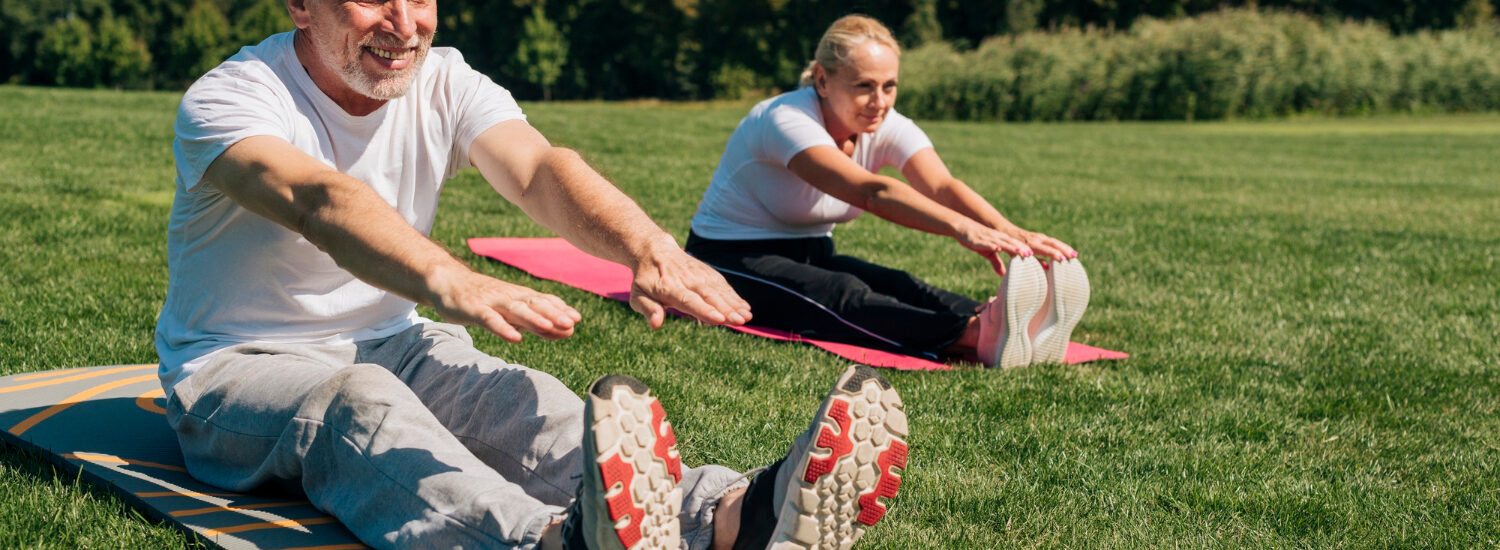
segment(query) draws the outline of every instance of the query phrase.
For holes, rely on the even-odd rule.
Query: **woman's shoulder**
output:
[[[753,107],[749,115],[750,118],[793,116],[806,115],[815,119],[819,116],[816,95],[812,88],[807,87],[780,94],[762,101]]]

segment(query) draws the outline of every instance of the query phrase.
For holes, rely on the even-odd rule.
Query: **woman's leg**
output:
[[[869,262],[857,257],[845,255],[833,255],[822,265],[831,269],[855,275],[877,292],[891,296],[905,303],[940,312],[946,312],[957,317],[972,318],[982,303],[965,296],[931,285],[909,273]]]
[[[824,239],[761,241],[769,244],[770,252],[750,252],[757,242],[709,241],[689,238],[689,251],[721,272],[740,295],[751,304],[754,324],[790,331],[810,338],[850,343],[911,354],[933,353],[944,349],[961,335],[969,320],[946,309],[936,310],[911,304],[877,291],[855,274],[819,267],[799,258],[815,260],[832,246]]]

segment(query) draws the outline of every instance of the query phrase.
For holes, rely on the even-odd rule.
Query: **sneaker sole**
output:
[[[1071,334],[1081,319],[1090,299],[1090,289],[1087,275],[1082,265],[1076,259],[1051,263],[1052,288],[1054,296],[1053,303],[1056,322],[1052,327],[1043,327],[1034,343],[1034,363],[1064,363]]]
[[[886,513],[888,500],[897,495],[907,461],[907,421],[902,402],[893,388],[870,367],[854,366],[845,372],[821,405],[811,429],[817,433],[816,441],[797,461],[791,476],[786,498],[777,516],[779,520],[769,549],[848,549],[862,535],[865,528],[875,525]]]
[[[1012,261],[1005,282],[1005,312],[1007,323],[1007,336],[999,360],[994,365],[1003,368],[1012,368],[1026,366],[1032,362],[1033,352],[1027,329],[1031,320],[1042,307],[1046,294],[1046,276],[1039,262],[1032,256]]]
[[[650,395],[645,385],[630,377],[614,375],[596,381],[588,397],[586,414],[590,421],[590,428],[585,435],[585,452],[593,450],[594,465],[599,475],[596,489],[603,498],[615,537],[601,536],[595,539],[602,547],[620,550],[675,549],[680,546],[680,526],[677,518],[681,503],[681,492],[677,485],[682,476],[682,468],[674,434],[659,401]]]

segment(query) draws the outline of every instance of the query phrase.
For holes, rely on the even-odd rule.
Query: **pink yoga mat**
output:
[[[625,266],[592,256],[579,250],[561,238],[473,238],[466,241],[474,253],[494,259],[540,278],[560,282],[602,296],[621,301],[628,301],[632,273]],[[745,333],[781,341],[797,341],[807,343],[849,360],[866,365],[904,370],[946,370],[952,367],[940,362],[847,344],[809,339],[779,330],[753,326],[727,328]],[[1129,357],[1125,353],[1097,348],[1077,343],[1069,343],[1065,358],[1065,363],[1076,364],[1098,360],[1123,359]]]

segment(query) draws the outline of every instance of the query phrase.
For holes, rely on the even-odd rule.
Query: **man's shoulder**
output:
[[[190,86],[185,97],[214,93],[218,91],[264,91],[268,88],[286,90],[288,84],[279,68],[285,61],[285,56],[295,54],[291,46],[291,32],[274,35],[257,44],[243,47],[236,53],[206,73]]]

